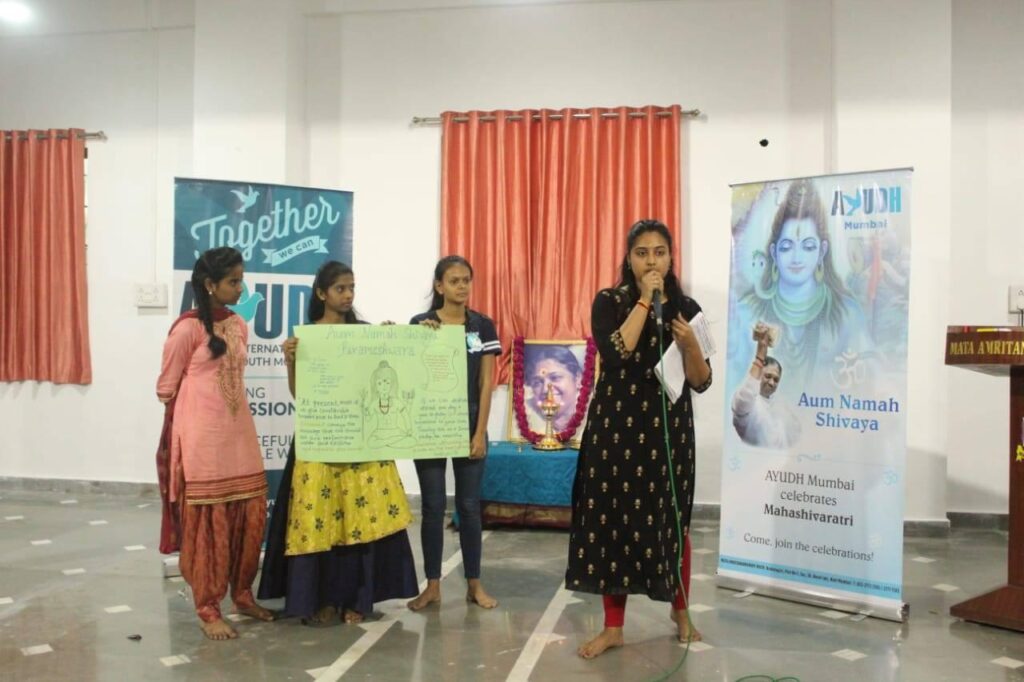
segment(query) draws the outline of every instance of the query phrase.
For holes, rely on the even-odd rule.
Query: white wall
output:
[[[680,103],[705,110],[707,116],[684,123],[684,283],[710,312],[723,348],[729,253],[729,182],[907,165],[915,166],[908,493],[908,518],[940,519],[947,510],[1005,511],[1005,386],[942,366],[942,335],[947,322],[1003,322],[1005,293],[1024,243],[1011,218],[1012,189],[1023,181],[1021,134],[1021,4],[1015,0],[832,0],[682,0],[677,2],[447,3],[456,7],[430,10],[431,2],[392,2],[318,4],[323,14],[306,16],[304,36],[287,40],[287,107],[277,112],[286,142],[273,144],[271,168],[289,181],[355,190],[355,254],[360,310],[371,319],[404,319],[423,307],[438,244],[439,128],[410,126],[412,116],[433,116],[444,110]],[[119,32],[0,39],[0,92],[20,95],[0,98],[0,127],[73,125],[108,131],[110,142],[90,144],[90,292],[96,384],[87,389],[0,385],[0,428],[6,435],[0,475],[150,481],[160,410],[149,400],[169,315],[141,317],[131,305],[130,283],[170,275],[171,177],[193,172],[193,127],[209,125],[208,104],[192,101],[205,62],[229,63],[229,56],[196,49],[193,29],[133,31],[120,19]],[[698,502],[717,502],[724,395],[716,388],[698,400]],[[503,433],[505,403],[501,395],[492,418],[492,438]],[[179,25],[189,17],[160,2],[157,8]],[[238,127],[253,126],[254,118],[231,108]],[[402,467],[408,489],[417,490],[411,467]],[[200,0],[194,18],[216,14]]]
[[[153,396],[161,339],[167,332],[167,316],[140,316],[133,304],[132,284],[168,276],[173,205],[170,179],[174,173],[190,167],[192,38],[191,29],[142,30],[106,33],[0,39],[0,128],[73,127],[107,131],[109,142],[88,144],[87,243],[89,306],[94,384],[88,387],[58,387],[43,383],[0,384],[0,431],[4,434],[0,464],[0,475],[127,481],[155,481],[154,452],[162,414]],[[65,291],[39,291],[37,304],[42,308],[61,305]]]
[[[307,164],[304,107],[305,18],[291,3],[274,0],[247,0],[243,3],[226,0],[197,0],[195,12],[195,35],[193,171],[196,177],[246,180],[276,183],[303,183]]]
[[[995,0],[979,3],[968,0],[954,0],[952,44],[952,157],[950,198],[952,226],[948,276],[950,321],[960,324],[993,324],[1015,320],[1007,312],[1007,285],[1024,282],[1024,228],[1020,223],[1020,200],[1024,168],[1024,53],[1021,38],[1024,33],[1024,4],[1017,0]],[[949,458],[949,509],[1005,513],[1007,505],[1008,380],[947,368],[948,406],[946,426]]]

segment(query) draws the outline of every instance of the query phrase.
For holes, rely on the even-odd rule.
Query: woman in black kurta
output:
[[[649,220],[637,222],[629,232],[619,285],[598,292],[592,307],[592,332],[601,356],[601,372],[595,390],[581,444],[573,493],[573,514],[566,579],[566,589],[605,595],[605,630],[578,650],[587,659],[623,643],[622,630],[626,594],[645,594],[656,601],[674,601],[673,615],[681,638],[690,637],[683,594],[679,588],[676,569],[689,526],[695,472],[694,435],[691,391],[703,392],[711,385],[711,371],[687,322],[701,310],[697,303],[682,293],[672,269],[672,244],[667,228],[660,222]],[[669,460],[666,456],[661,387],[654,370],[663,353],[652,303],[657,292],[662,304],[662,343],[677,343],[683,355],[687,381],[681,396],[668,406]],[[684,538],[677,533],[670,476],[674,477],[679,523]]]

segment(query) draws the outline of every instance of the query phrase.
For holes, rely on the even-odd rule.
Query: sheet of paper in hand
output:
[[[295,328],[298,341],[296,374],[296,455],[299,460],[330,462],[360,462],[399,459],[418,459],[468,456],[470,436],[468,423],[465,332],[462,326],[442,326],[438,331],[419,325],[306,325]]]
[[[671,343],[668,349],[655,369],[656,375],[661,382],[668,395],[671,402],[675,403],[682,393],[686,380],[684,358],[676,343]],[[707,319],[701,311],[689,321],[705,359],[709,358],[716,353],[716,345]]]
[[[712,334],[710,324],[702,310],[689,322],[693,329],[695,336],[702,351],[703,357],[707,359],[716,354],[717,350],[714,338]],[[777,328],[775,332],[777,335]]]

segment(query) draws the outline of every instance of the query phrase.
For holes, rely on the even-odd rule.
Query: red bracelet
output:
[[[638,299],[637,304],[645,309],[645,311],[650,311],[650,305],[641,300]]]

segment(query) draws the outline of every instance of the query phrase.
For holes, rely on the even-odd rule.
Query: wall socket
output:
[[[1008,310],[1012,313],[1017,313],[1024,309],[1024,284],[1020,285],[1012,285],[1009,287],[1008,302]]]
[[[168,290],[166,285],[162,283],[136,283],[134,287],[135,304],[137,308],[166,308],[168,305]]]

